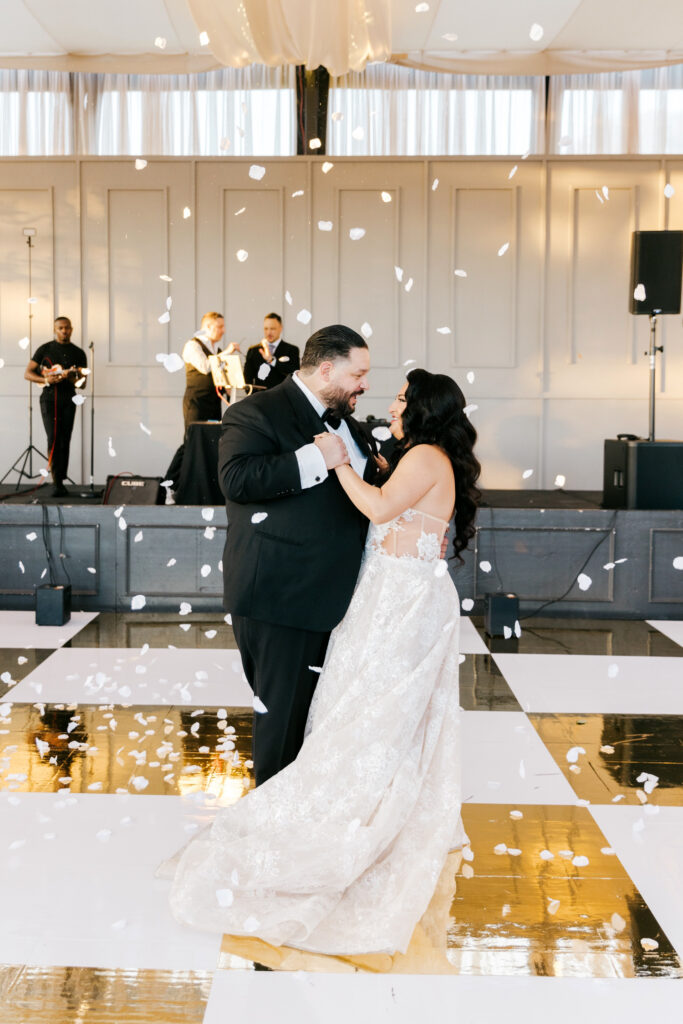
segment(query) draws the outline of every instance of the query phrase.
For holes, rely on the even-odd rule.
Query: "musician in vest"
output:
[[[225,409],[216,391],[209,363],[209,357],[222,352],[221,343],[225,328],[223,315],[214,311],[205,313],[202,318],[200,329],[185,345],[182,352],[182,357],[185,364],[186,384],[183,400],[183,411],[185,430],[195,421],[220,420]],[[239,344],[230,343],[225,350],[228,354],[239,351]]]

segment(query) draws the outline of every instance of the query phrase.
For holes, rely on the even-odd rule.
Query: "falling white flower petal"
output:
[[[334,111],[331,116],[333,121],[334,122],[338,122],[342,120],[344,116],[342,112],[338,111]]]
[[[298,313],[296,318],[301,324],[307,325],[311,321],[312,317],[311,313],[308,309],[302,308]]]
[[[352,130],[352,136],[355,140],[359,141],[363,140],[365,136],[365,132],[363,127],[358,126]]]
[[[141,170],[147,167],[147,160],[139,158],[135,160],[135,170]]]
[[[462,600],[461,605],[463,611],[467,612],[471,611],[474,606],[474,601],[470,598],[466,598]]]
[[[329,161],[325,161],[322,165],[321,169],[323,173],[327,174],[334,167],[333,163]]]
[[[313,150],[321,148],[322,143],[320,139],[316,137],[309,140],[309,148]]]
[[[392,202],[392,196],[389,192],[385,191],[381,191],[381,198],[384,203],[388,203]]]
[[[296,191],[292,193],[292,198],[296,198],[300,197],[304,195],[304,190],[296,190]]]
[[[577,582],[580,590],[585,591],[591,587],[592,583],[592,579],[586,573],[581,573],[577,578]]]
[[[541,40],[544,34],[544,30],[542,26],[537,23],[533,23],[530,29],[529,35],[532,41],[536,42]]]
[[[210,41],[207,31],[201,31],[199,35],[199,41],[201,46],[207,46]]]
[[[454,275],[461,278],[467,278],[467,273],[464,269],[458,268],[454,270]]]
[[[380,426],[372,429],[372,436],[376,438],[378,441],[383,442],[389,440],[392,436],[389,428],[385,426]]]
[[[327,232],[332,231],[333,227],[333,221],[326,221],[320,220],[317,225],[319,230]]]
[[[404,272],[403,268],[399,266],[394,267],[395,274],[397,281],[401,282],[403,280]]]
[[[508,251],[510,243],[506,242],[499,248],[498,253],[498,257],[502,256]]]
[[[468,372],[466,376],[467,382],[470,384],[474,383],[475,377],[475,373],[472,371],[468,371]]]
[[[553,915],[556,914],[560,906],[560,902],[558,899],[548,898],[548,905],[547,909],[549,914]]]
[[[640,940],[641,945],[645,951],[653,951],[659,948],[659,944],[658,941],[647,937],[645,937]]]
[[[410,277],[404,286],[404,288],[406,292],[410,292],[413,286],[414,281],[412,277]]]
[[[183,218],[186,219],[190,218],[192,214],[191,211],[190,207],[186,206],[185,206],[183,210]]]
[[[266,168],[264,166],[256,164],[252,164],[249,169],[249,177],[255,180],[260,181],[264,176],[266,172]]]
[[[646,301],[646,290],[644,284],[639,283],[634,290],[633,296],[636,301]]]
[[[512,179],[516,173],[518,169],[518,165],[514,165],[508,175],[508,180]]]
[[[257,512],[252,515],[251,520],[252,524],[258,524],[264,521],[268,516],[268,512]]]
[[[672,198],[675,193],[675,188],[669,183],[667,183],[664,188],[664,194],[666,198]]]
[[[478,405],[474,404],[469,404],[463,410],[465,414],[470,418],[472,413],[478,410]]]
[[[141,530],[134,535],[134,541],[135,543],[139,542],[143,540],[143,531]]]
[[[140,610],[145,607],[146,601],[145,596],[141,594],[137,594],[132,597],[131,602],[131,608],[133,611]]]
[[[211,571],[211,566],[207,564],[203,564],[200,570],[201,578],[207,578]]]
[[[111,457],[115,457],[116,456],[116,452],[113,447],[113,441],[112,437],[108,437],[108,453]]]
[[[415,7],[415,13],[425,13],[429,11],[430,7],[429,3],[425,2],[419,2]]]
[[[443,335],[448,335],[452,333],[450,327],[446,326],[442,326],[442,327],[437,328],[437,333],[439,333]]]
[[[454,42],[458,40],[458,35],[455,33],[446,33],[442,35],[443,39],[450,42]]]
[[[364,337],[368,339],[372,336],[373,330],[370,324],[366,320],[361,326],[360,330]]]
[[[248,252],[243,249],[239,249],[236,253],[236,257],[238,261],[243,262],[247,260],[248,256]]]
[[[72,396],[72,400],[73,404],[77,405],[83,405],[86,399],[84,395],[80,394],[76,394]]]
[[[561,474],[557,474],[554,481],[554,486],[560,488],[564,487],[566,482],[566,477]]]
[[[554,855],[550,850],[545,849],[540,852],[539,856],[542,860],[547,861],[554,859]]]
[[[622,932],[626,927],[626,922],[622,916],[615,912],[611,915],[610,923],[615,932],[618,933]]]
[[[522,474],[522,478],[524,479],[528,479],[533,475],[534,471],[533,469],[526,469]]]
[[[161,324],[170,323],[170,314],[168,310],[158,317],[158,322]]]
[[[253,710],[260,714],[267,713],[267,709],[261,700],[258,696],[254,696],[253,701]]]
[[[486,560],[482,560],[484,561],[480,561],[479,566],[482,572],[487,573],[491,572],[492,567],[490,562]]]
[[[162,275],[159,275],[160,279],[166,282],[172,282],[173,278],[168,275],[164,274],[160,274]]]
[[[272,368],[269,364],[264,362],[259,368],[257,375],[260,380],[264,380],[268,377],[270,373]]]
[[[364,228],[357,227],[349,229],[349,236],[352,241],[360,240],[365,236],[366,232]]]
[[[437,190],[439,186],[439,180],[438,178],[434,178],[431,185],[431,189],[433,192]]]
[[[674,569],[679,570],[683,570],[683,556],[675,556],[672,563]]]
[[[602,187],[602,193],[605,199],[609,201],[609,190],[608,186],[604,185]]]
[[[30,346],[30,340],[27,335],[19,340],[18,344],[21,349],[25,350]]]
[[[190,614],[192,610],[192,605],[188,602],[181,602],[179,610],[179,615],[185,615]]]
[[[155,38],[154,45],[161,50],[165,49],[167,45],[167,41],[165,37],[160,36]]]

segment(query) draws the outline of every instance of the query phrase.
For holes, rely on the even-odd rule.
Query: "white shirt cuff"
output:
[[[295,453],[299,468],[301,484],[302,489],[308,489],[324,481],[328,475],[324,457],[321,451],[313,442],[299,448]]]

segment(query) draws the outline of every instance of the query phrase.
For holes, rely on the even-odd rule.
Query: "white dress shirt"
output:
[[[327,478],[328,472],[323,454],[314,442],[301,447],[295,452],[299,467],[302,488],[306,489],[322,482]],[[343,419],[337,429],[333,429],[327,421],[324,425],[329,432],[341,437],[345,444],[350,458],[351,466],[359,477],[363,478],[367,461],[366,457],[361,451],[354,439],[347,423]],[[293,380],[304,394],[317,413],[322,416],[326,408],[307,386],[296,371],[292,376]]]
[[[198,339],[215,355],[218,351],[220,341],[214,343],[199,330],[184,346],[182,352],[182,358],[185,363],[189,363],[202,374],[210,374],[211,370],[209,364],[208,357],[202,349]]]

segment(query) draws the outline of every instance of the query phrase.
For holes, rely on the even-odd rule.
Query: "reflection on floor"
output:
[[[7,886],[0,943],[2,1024],[24,1021],[213,1021],[210,993],[225,976],[238,979],[258,961],[276,969],[320,976],[361,972],[383,977],[445,975],[454,984],[468,977],[581,979],[680,978],[683,974],[683,754],[680,623],[533,620],[524,624],[521,638],[484,644],[481,622],[466,622],[459,685],[464,717],[464,817],[472,848],[450,858],[432,903],[405,956],[327,958],[266,948],[256,940],[225,936],[219,958],[206,943],[199,959],[183,961],[183,945],[198,950],[205,937],[179,931],[169,917],[164,952],[165,883],[153,878],[154,865],[180,833],[190,834],[220,807],[238,800],[251,784],[251,708],[238,671],[232,629],[221,615],[109,615],[85,618],[68,632],[46,632],[11,617],[17,613],[0,613],[0,812],[5,843],[0,845],[0,870]],[[90,962],[75,921],[62,933],[49,907],[49,890],[37,882],[48,863],[63,875],[73,908],[90,908],[103,933]],[[136,893],[132,919],[115,920],[115,893]],[[36,925],[33,964],[21,935]],[[68,873],[86,855],[89,869]],[[106,885],[110,903],[103,903],[97,882]],[[252,976],[259,986],[273,980],[266,974]]]

